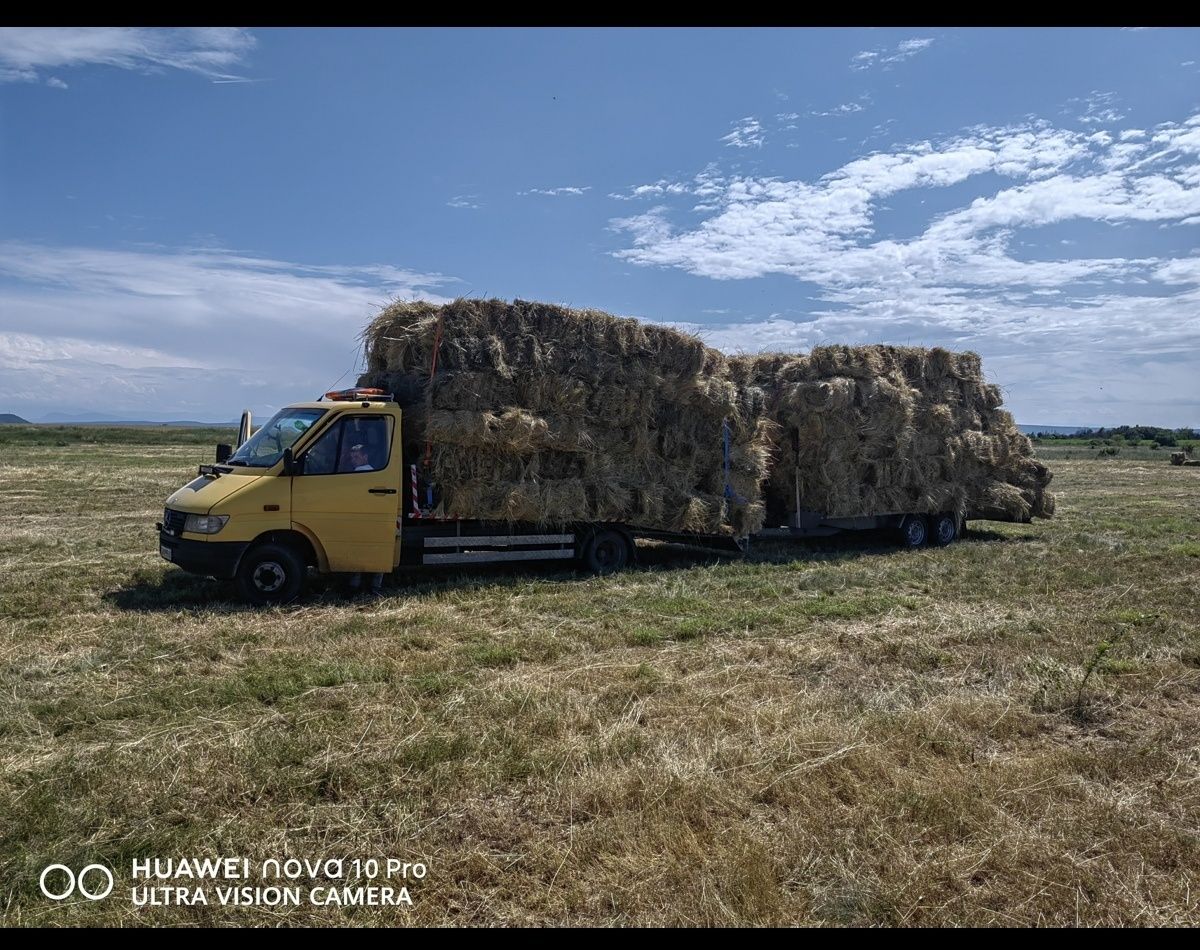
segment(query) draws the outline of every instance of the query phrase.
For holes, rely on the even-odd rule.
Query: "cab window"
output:
[[[325,413],[325,409],[285,409],[276,414],[233,453],[227,461],[227,465],[261,468],[269,468],[281,459],[285,450],[291,446]]]
[[[316,440],[306,453],[303,474],[311,475],[366,473],[386,469],[389,460],[391,439],[391,418],[382,416],[350,416],[339,420]]]

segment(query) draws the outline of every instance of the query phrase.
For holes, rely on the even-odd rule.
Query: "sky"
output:
[[[390,299],[496,296],[591,307],[686,328],[729,353],[875,342],[975,350],[1021,424],[1200,426],[1200,29],[272,29],[0,28],[0,409],[37,421],[52,412],[95,412],[126,419],[226,421],[250,407],[259,416],[354,381],[362,360],[358,332]]]

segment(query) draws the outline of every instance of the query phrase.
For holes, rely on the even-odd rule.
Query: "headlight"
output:
[[[220,531],[228,520],[229,516],[221,515],[204,515],[188,514],[183,528],[184,532],[207,534],[214,534]]]

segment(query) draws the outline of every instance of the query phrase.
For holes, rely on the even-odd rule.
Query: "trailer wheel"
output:
[[[627,540],[620,532],[613,530],[601,530],[592,535],[586,542],[582,558],[583,563],[590,572],[599,575],[608,575],[621,570],[629,563],[629,546]]]
[[[938,546],[946,546],[953,542],[959,535],[957,516],[945,513],[935,516],[932,520],[931,542]]]
[[[900,535],[903,546],[909,548],[918,548],[926,544],[929,533],[926,519],[918,515],[909,515],[905,519],[900,529]]]
[[[238,567],[236,578],[239,590],[247,601],[260,605],[277,605],[289,603],[297,597],[302,589],[306,569],[304,563],[292,548],[281,544],[265,543],[253,547],[244,554]]]

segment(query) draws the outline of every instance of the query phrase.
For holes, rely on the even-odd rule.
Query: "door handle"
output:
[[[373,494],[396,494],[398,489],[389,488],[374,488],[367,490]]]

